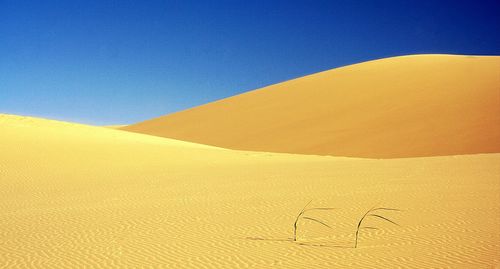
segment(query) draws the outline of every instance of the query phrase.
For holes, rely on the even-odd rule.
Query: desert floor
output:
[[[397,159],[365,159],[239,151],[234,151],[123,131],[12,115],[0,115],[0,268],[112,268],[116,267],[183,268],[477,268],[495,268],[500,262],[500,154],[489,154]],[[372,206],[399,208],[402,212],[383,212],[385,216],[397,222],[400,226],[374,218],[369,219],[366,224],[380,230],[361,230],[358,248],[353,248],[357,221]],[[312,207],[337,207],[337,210],[310,212],[308,216],[321,219],[330,225],[332,229],[306,219],[300,220],[298,228],[298,242],[291,242],[295,217],[310,199]]]

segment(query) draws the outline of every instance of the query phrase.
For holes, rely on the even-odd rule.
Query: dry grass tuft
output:
[[[365,213],[361,218],[358,223],[355,236],[355,243],[354,248],[357,248],[358,244],[359,234],[360,230],[365,229],[367,229],[378,230],[379,228],[372,226],[363,226],[363,221],[370,217],[381,219],[381,220],[389,222],[395,225],[400,226],[399,224],[384,216],[380,213],[376,213],[374,212],[381,211],[400,211],[402,210],[392,208],[388,208],[380,207],[378,208],[372,208]]]

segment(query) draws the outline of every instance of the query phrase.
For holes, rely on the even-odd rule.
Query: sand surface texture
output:
[[[124,127],[126,130],[229,148],[257,151],[376,158],[391,158],[500,152],[500,56],[416,55],[390,58],[343,67],[281,83],[176,113]]]
[[[11,115],[0,115],[0,268],[321,268],[496,268],[500,259],[500,154],[486,154],[384,160],[237,151],[229,150],[101,127],[96,127]],[[372,206],[394,207],[405,211],[380,213],[401,225],[396,225],[374,217],[365,224],[379,230],[365,229],[360,233],[358,249],[353,248],[357,221]],[[298,224],[298,242],[291,242],[294,218],[310,199],[312,207],[336,207],[336,210],[308,212],[308,217],[317,218],[330,225],[333,229],[303,218]],[[488,58],[439,58],[435,61],[470,61],[495,66],[499,61]],[[201,108],[215,114],[215,107],[232,102],[228,100]],[[363,68],[371,64],[333,71],[349,77],[349,69]],[[480,114],[469,111],[463,113],[467,123]],[[478,150],[491,150],[481,141],[475,141]],[[438,123],[442,123],[438,117],[436,124],[437,135],[445,135]],[[476,127],[481,128],[493,119],[484,118]],[[383,139],[408,131],[401,129]],[[416,147],[412,153],[428,154]],[[403,113],[404,103],[394,109]],[[329,72],[317,75],[328,80]],[[292,94],[300,95],[298,89],[291,87]],[[256,92],[248,95],[258,97],[265,92]],[[431,75],[442,76],[449,69]],[[390,156],[399,155],[397,146]],[[488,140],[491,134],[480,129]],[[435,150],[441,152],[449,149],[444,146]],[[417,66],[424,57],[415,59]],[[442,138],[454,141],[455,136]],[[383,145],[377,152],[386,152]],[[271,90],[278,96],[281,90]],[[432,98],[443,98],[438,93]],[[386,62],[372,63],[384,66]],[[319,95],[327,89],[318,89]],[[422,91],[431,91],[422,86]]]

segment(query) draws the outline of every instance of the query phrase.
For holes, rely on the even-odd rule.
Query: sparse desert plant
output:
[[[363,226],[363,221],[369,217],[377,218],[391,223],[395,225],[400,226],[399,224],[386,217],[381,215],[381,213],[377,213],[377,211],[402,211],[398,209],[390,208],[379,207],[377,208],[372,208],[365,213],[359,221],[358,223],[356,232],[355,237],[355,243],[354,248],[357,248],[358,244],[359,234],[360,230],[365,229],[372,229],[376,230],[380,228],[370,226]]]
[[[293,227],[293,241],[296,242],[297,240],[297,233],[298,223],[300,219],[302,219],[312,221],[318,223],[331,229],[332,229],[332,227],[324,222],[315,218],[304,216],[305,213],[308,212],[316,210],[333,210],[337,208],[329,208],[325,207],[317,208],[307,208],[312,201],[311,199],[304,207],[296,217]]]

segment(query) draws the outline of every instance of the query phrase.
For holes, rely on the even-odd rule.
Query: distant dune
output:
[[[104,127],[112,129],[119,129],[124,127],[128,125],[108,125],[106,126],[101,126]]]
[[[0,268],[288,268],[493,268],[500,263],[500,217],[499,190],[500,154],[486,154],[381,160],[307,155],[236,151],[118,130],[11,115],[0,115]],[[366,229],[361,232],[359,248],[353,248],[356,225],[360,217],[372,206],[396,207],[405,211],[383,213],[401,226],[371,218],[365,225],[379,229]],[[314,207],[338,207],[332,212],[312,212],[308,216],[327,222],[332,229],[303,218],[298,224],[298,243],[290,242],[295,216],[310,199]]]
[[[190,109],[128,126],[123,127],[124,130],[235,149],[274,152],[380,158],[394,158],[500,152],[500,56],[416,55],[390,58],[367,62],[335,69],[288,81]]]

